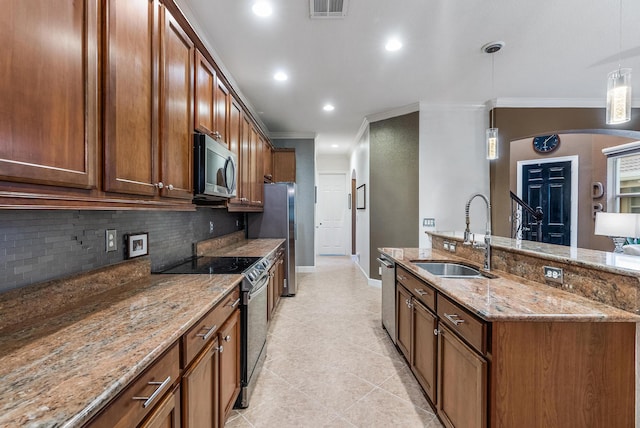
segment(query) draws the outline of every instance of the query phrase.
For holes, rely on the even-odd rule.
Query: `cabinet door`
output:
[[[104,189],[107,191],[143,195],[153,195],[157,192],[154,184],[158,181],[157,160],[157,91],[154,77],[157,73],[158,41],[158,4],[156,0],[109,0],[106,4],[105,58],[104,105],[105,158],[104,167]]]
[[[487,362],[465,344],[450,330],[440,323],[439,341],[438,404],[438,413],[447,427],[474,427],[483,428],[487,426]]]
[[[433,333],[437,328],[437,318],[424,306],[414,299],[413,302],[413,322],[412,345],[411,349],[412,355],[412,369],[417,379],[425,391],[432,403],[436,403],[436,388],[437,336]]]
[[[31,1],[4,1],[0,18],[0,42],[2,46],[2,65],[0,69],[0,166],[0,180],[35,183],[83,188],[96,188],[96,156],[100,123],[98,103],[98,51],[100,20],[98,0],[64,1],[35,0]]]
[[[185,428],[198,428],[219,427],[219,376],[218,372],[219,362],[219,342],[217,336],[195,360],[183,375],[182,381],[183,399],[183,419]]]
[[[213,134],[215,128],[214,117],[214,89],[216,78],[216,74],[214,68],[200,52],[196,49],[195,96],[195,107],[194,111],[195,127],[198,131],[211,135]]]
[[[237,309],[225,323],[219,332],[220,350],[220,426],[224,426],[226,420],[234,405],[240,391],[240,313]]]
[[[239,191],[238,196],[241,202],[246,204],[250,203],[251,199],[252,186],[251,185],[251,176],[250,172],[251,168],[251,124],[247,117],[243,115],[242,120],[242,124],[240,150],[240,168]]]
[[[215,94],[214,96],[215,104],[214,114],[215,120],[214,137],[220,143],[228,146],[228,141],[227,120],[229,108],[229,90],[220,78],[216,78],[214,90]]]
[[[276,149],[273,153],[273,168],[274,182],[296,182],[296,172],[295,149]]]
[[[243,195],[243,191],[241,179],[241,175],[243,172],[243,160],[241,156],[242,126],[243,121],[242,114],[242,108],[235,99],[236,98],[231,97],[229,105],[229,117],[228,136],[229,150],[236,154],[237,158],[236,183],[236,198],[230,199],[229,204],[240,204],[241,200],[240,199]]]
[[[265,139],[263,142],[263,172],[264,180],[269,182],[273,180],[273,170],[272,153],[272,149],[270,144]]]
[[[257,131],[253,125],[251,125],[250,136],[250,171],[251,195],[251,204],[257,206],[262,206],[263,204],[262,198],[263,192],[262,155],[262,147],[259,135]]]
[[[411,294],[402,286],[398,283],[397,289],[396,310],[397,345],[411,365],[410,346],[411,348],[412,311]]]
[[[160,180],[163,184],[161,195],[167,197],[187,199],[193,199],[192,153],[193,149],[193,79],[194,46],[192,42],[168,11],[164,7],[161,11],[161,27],[160,104],[160,157],[161,161]]]
[[[174,391],[168,394],[155,408],[146,420],[141,423],[140,428],[180,428],[181,426],[180,387],[177,387]]]

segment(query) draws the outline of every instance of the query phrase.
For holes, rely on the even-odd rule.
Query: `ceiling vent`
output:
[[[346,15],[348,0],[310,0],[310,18],[315,19],[324,19],[331,18],[335,19],[340,18],[344,18]]]

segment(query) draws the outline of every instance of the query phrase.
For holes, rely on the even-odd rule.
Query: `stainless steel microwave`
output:
[[[234,198],[236,193],[237,158],[235,154],[209,136],[204,134],[196,133],[194,137],[194,202]]]

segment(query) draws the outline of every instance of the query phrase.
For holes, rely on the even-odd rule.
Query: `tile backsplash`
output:
[[[222,209],[198,208],[196,212],[120,211],[84,211],[0,210],[0,292],[124,261],[124,234],[143,232],[149,232],[149,251],[152,269],[156,270],[192,255],[195,242],[231,233],[244,228],[244,214],[229,213]],[[105,252],[105,229],[116,229],[118,250],[114,252]],[[213,233],[210,233],[210,222],[213,222]]]

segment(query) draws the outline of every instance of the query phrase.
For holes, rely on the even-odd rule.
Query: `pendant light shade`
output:
[[[498,159],[498,128],[486,128],[486,158],[489,160],[494,160]]]
[[[608,74],[607,87],[606,114],[606,124],[618,124],[630,121],[631,117],[631,97],[632,93],[631,86],[631,68],[620,68],[613,71]]]

